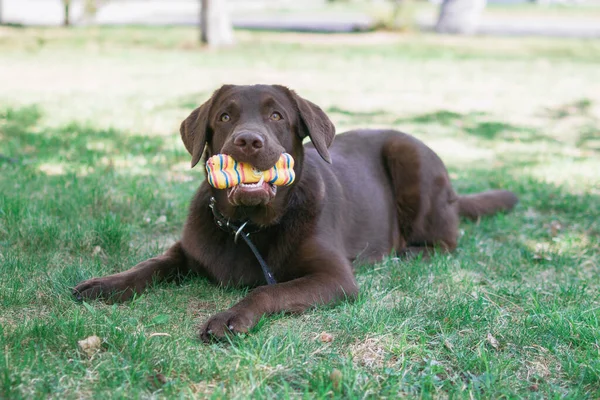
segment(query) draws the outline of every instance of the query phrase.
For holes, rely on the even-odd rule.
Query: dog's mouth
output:
[[[241,183],[228,189],[227,192],[227,196],[230,203],[235,206],[255,206],[268,204],[276,195],[277,191],[277,187],[273,184],[266,182],[262,179],[256,183]]]
[[[294,164],[294,158],[289,153],[281,153],[277,161],[266,170],[258,169],[250,163],[237,161],[232,156],[225,154],[217,154],[208,158],[206,164],[206,177],[208,184],[217,189],[227,189],[227,197],[230,204],[234,206],[246,206],[251,207],[269,204],[275,197],[277,193],[277,186],[289,186],[295,181]]]

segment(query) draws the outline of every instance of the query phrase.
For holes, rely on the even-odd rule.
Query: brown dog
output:
[[[507,191],[491,191],[469,196],[456,196],[444,165],[433,151],[416,138],[400,132],[359,130],[339,135],[332,146],[335,133],[333,124],[321,109],[283,86],[227,86],[218,89],[209,100],[193,112],[181,125],[181,137],[192,158],[192,168],[204,155],[228,154],[238,161],[250,164],[261,170],[272,168],[283,151],[291,154],[295,160],[296,182],[288,187],[276,187],[266,182],[256,185],[241,185],[227,189],[214,189],[204,180],[193,199],[181,239],[162,255],[142,262],[128,271],[82,282],[73,290],[78,299],[99,298],[125,300],[142,291],[154,280],[166,279],[188,272],[198,273],[224,285],[257,286],[244,299],[229,309],[213,316],[201,328],[200,335],[205,340],[222,337],[228,333],[244,332],[253,327],[262,315],[280,312],[300,312],[312,306],[355,297],[358,290],[353,274],[352,262],[357,259],[375,261],[395,252],[401,254],[430,253],[434,248],[449,252],[456,247],[459,216],[474,218],[513,208],[517,201],[516,195]],[[241,234],[250,233],[250,244],[235,240],[234,233],[243,222],[248,222]],[[261,255],[270,269],[263,273],[258,259]],[[313,145],[302,146],[304,137],[309,137]],[[278,283],[266,285],[270,273]],[[252,252],[251,245],[257,249],[259,256]]]

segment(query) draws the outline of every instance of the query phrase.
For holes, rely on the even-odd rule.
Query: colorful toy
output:
[[[294,159],[289,153],[283,153],[280,157],[275,166],[266,171],[261,171],[246,163],[236,161],[231,156],[224,154],[218,154],[209,158],[206,164],[207,176],[209,184],[215,188],[222,189],[233,187],[241,183],[248,184],[257,183],[263,181],[270,183],[277,186],[287,186],[292,184],[295,178],[294,165]]]

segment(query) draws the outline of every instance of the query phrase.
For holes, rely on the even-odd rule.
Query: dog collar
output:
[[[234,243],[237,243],[238,238],[241,237],[246,243],[255,256],[261,267],[263,274],[268,285],[276,284],[277,283],[272,273],[267,264],[260,254],[258,250],[249,237],[250,233],[244,231],[250,221],[246,221],[238,225],[234,223],[217,210],[215,197],[211,197],[210,200],[209,205],[216,223],[222,230],[234,235]]]

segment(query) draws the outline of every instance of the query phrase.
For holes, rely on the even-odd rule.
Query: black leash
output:
[[[214,197],[211,196],[209,206],[212,211],[216,224],[222,229],[234,235],[234,243],[237,243],[238,237],[241,237],[246,243],[255,256],[259,263],[268,285],[272,285],[277,283],[273,276],[273,275],[264,259],[263,259],[255,245],[251,241],[248,233],[244,232],[243,230],[249,222],[247,220],[239,226],[234,224],[217,210],[216,205],[216,201]]]

